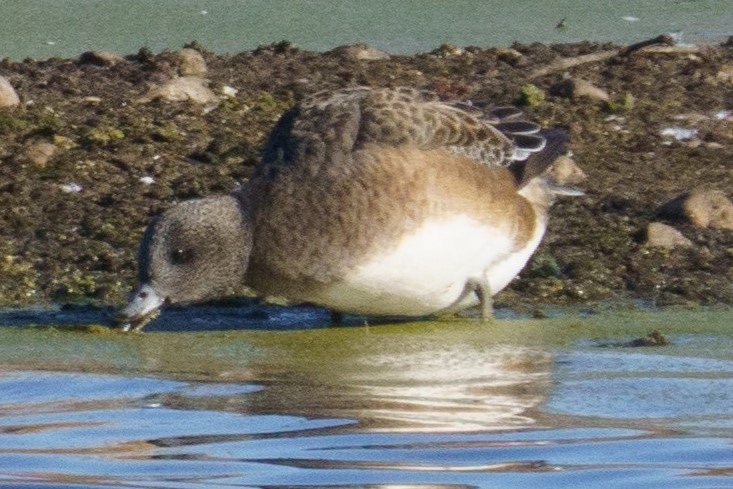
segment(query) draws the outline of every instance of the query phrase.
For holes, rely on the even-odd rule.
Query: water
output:
[[[364,42],[391,53],[411,53],[429,51],[446,42],[458,45],[497,46],[520,42],[550,42],[607,41],[630,43],[670,32],[682,32],[685,42],[716,41],[733,33],[733,3],[728,0],[555,0],[551,2],[504,0],[399,0],[211,0],[0,0],[0,57],[23,58],[73,57],[86,50],[107,50],[123,54],[135,53],[143,46],[157,52],[167,48],[176,50],[193,39],[217,53],[233,53],[286,39],[305,49],[326,50],[340,45]],[[565,29],[556,28],[564,18]]]
[[[164,314],[146,334],[122,334],[86,325],[103,319],[99,310],[0,311],[0,372],[0,487],[153,487],[157,488],[330,487],[503,487],[714,488],[733,487],[733,316],[732,310],[631,312],[610,311],[585,317],[563,314],[549,320],[501,319],[490,325],[464,320],[327,328],[297,328],[298,317],[311,327],[328,319],[324,310],[232,307],[179,310]],[[627,343],[658,327],[672,343],[668,346],[632,348]],[[254,329],[233,329],[238,315],[241,325]]]

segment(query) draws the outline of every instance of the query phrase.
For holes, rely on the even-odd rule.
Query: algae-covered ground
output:
[[[152,53],[146,49],[110,63],[89,55],[73,59],[0,61],[0,71],[21,97],[21,106],[0,111],[0,305],[23,305],[53,302],[122,303],[135,281],[137,243],[149,219],[179,200],[231,191],[251,173],[265,136],[278,117],[293,101],[318,90],[354,85],[416,87],[437,91],[442,97],[496,105],[521,101],[531,119],[568,128],[573,157],[588,177],[582,184],[587,196],[557,202],[544,242],[522,275],[497,297],[497,303],[519,308],[538,303],[591,305],[597,301],[639,299],[659,304],[733,304],[733,232],[695,227],[681,222],[671,223],[694,243],[690,248],[660,249],[645,245],[644,228],[655,218],[656,207],[682,192],[699,187],[719,189],[733,198],[733,122],[726,110],[733,109],[733,44],[667,52],[636,51],[624,56],[608,56],[582,63],[582,56],[621,49],[611,44],[515,45],[510,48],[454,48],[446,45],[430,53],[360,60],[360,49],[339,49],[326,53],[307,52],[284,42],[233,55],[217,55],[194,43],[206,61],[209,85],[220,98],[219,104],[141,100],[151,87],[177,75],[180,58],[175,52]],[[610,100],[571,96],[556,88],[567,76],[587,81],[608,93]],[[669,126],[698,130],[692,139],[680,140],[659,134]],[[563,59],[576,60],[575,66],[557,64]]]

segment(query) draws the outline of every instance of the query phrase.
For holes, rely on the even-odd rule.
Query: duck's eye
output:
[[[173,251],[170,256],[171,263],[175,265],[185,264],[191,261],[193,257],[192,251],[188,249],[178,248]]]

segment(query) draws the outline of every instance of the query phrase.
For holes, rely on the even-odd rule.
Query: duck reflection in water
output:
[[[233,336],[203,335],[197,347],[184,352],[169,335],[151,335],[137,344],[144,362],[150,362],[155,368],[183,373],[189,371],[216,381],[245,382],[263,386],[256,392],[208,398],[187,398],[178,394],[163,397],[162,403],[170,407],[238,411],[250,414],[289,414],[320,418],[346,418],[356,420],[360,428],[378,431],[459,432],[516,429],[534,426],[533,410],[546,398],[553,356],[543,349],[497,342],[496,337],[504,337],[514,327],[497,322],[494,336],[486,334],[485,325],[453,320],[450,325],[428,323],[286,332],[275,334],[264,332],[238,332]]]

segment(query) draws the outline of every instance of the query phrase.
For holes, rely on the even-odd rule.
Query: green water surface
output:
[[[305,49],[323,51],[340,45],[364,42],[391,53],[411,53],[429,51],[446,42],[461,46],[474,45],[485,47],[510,44],[514,41],[555,43],[589,41],[608,41],[630,43],[670,32],[682,33],[682,39],[691,42],[721,39],[733,33],[733,3],[728,0],[633,0],[602,1],[556,0],[550,2],[501,0],[405,0],[399,1],[313,0],[0,0],[0,57],[23,58],[73,57],[86,50],[105,50],[128,55],[146,46],[156,52],[165,49],[178,49],[193,39],[217,53],[234,53],[287,39]]]

